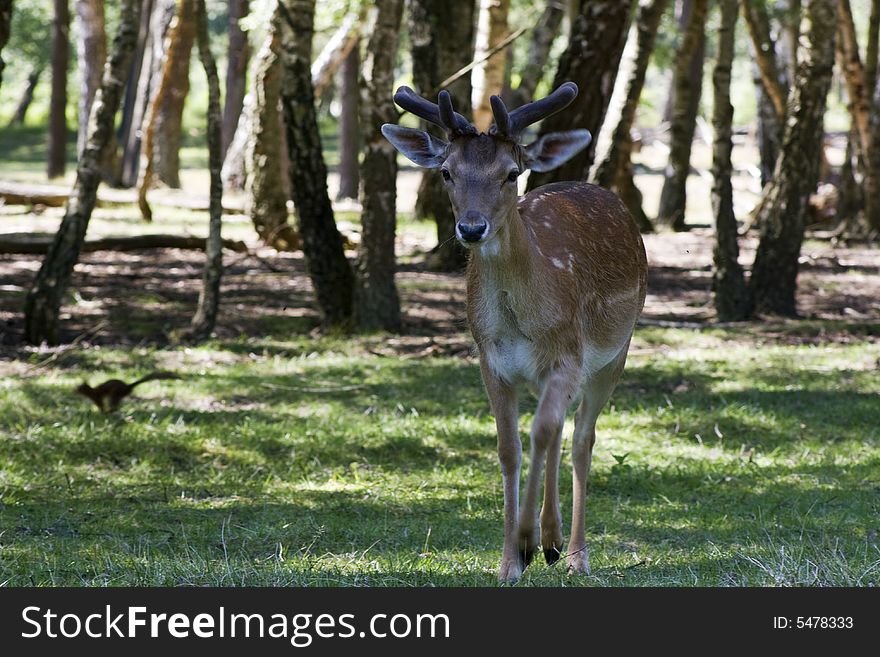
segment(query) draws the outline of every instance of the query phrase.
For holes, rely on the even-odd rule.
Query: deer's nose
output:
[[[457,231],[459,236],[463,241],[472,243],[480,241],[486,234],[488,227],[488,219],[482,214],[477,212],[467,211],[457,223]]]

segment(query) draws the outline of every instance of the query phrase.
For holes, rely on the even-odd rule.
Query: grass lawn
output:
[[[94,348],[68,351],[46,367],[34,367],[0,383],[0,585],[495,585],[494,570],[500,558],[502,499],[493,425],[474,360],[460,357],[397,358],[373,354],[384,340],[378,336],[358,339],[243,339],[215,342],[199,348]],[[588,503],[588,541],[594,573],[584,578],[537,562],[527,569],[521,585],[876,585],[880,580],[880,508],[880,347],[877,343],[762,345],[751,330],[639,329],[625,378],[600,422]],[[104,417],[70,391],[82,377],[115,376],[130,379],[156,368],[175,369],[185,380],[145,384],[117,416]],[[570,522],[570,472],[564,467],[561,484],[566,529]],[[534,401],[524,397],[521,430],[525,442]],[[563,460],[569,459],[568,425]]]

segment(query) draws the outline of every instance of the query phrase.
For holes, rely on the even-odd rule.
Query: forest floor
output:
[[[432,242],[432,226],[402,219],[398,284],[407,326],[403,336],[320,336],[302,256],[255,248],[248,254],[228,254],[217,337],[197,348],[174,344],[173,333],[187,325],[198,296],[203,254],[177,250],[85,254],[77,269],[64,317],[65,346],[35,349],[20,344],[22,298],[40,262],[36,256],[0,256],[0,585],[492,585],[500,553],[502,500],[493,424],[465,325],[463,277],[426,270],[424,248]],[[697,215],[692,232],[645,236],[651,271],[645,316],[635,336],[625,376],[599,423],[586,522],[593,573],[583,578],[537,562],[527,569],[522,585],[880,585],[880,261],[876,248],[808,240],[804,248],[798,302],[803,318],[717,325],[710,300],[711,232]],[[81,380],[131,379],[157,369],[176,371],[183,380],[145,383],[117,414],[105,416],[72,391]],[[0,207],[1,232],[53,232],[61,211]],[[100,207],[89,231],[96,236],[145,232],[133,210]],[[204,234],[205,213],[180,210],[160,212],[149,231]],[[227,216],[225,234],[254,243],[246,218]],[[570,471],[560,474],[564,524],[570,526]],[[521,430],[525,442],[535,402],[523,396]],[[344,232],[354,234],[355,214],[340,212]],[[751,263],[755,241],[744,238],[742,260]],[[566,427],[562,462],[570,462],[570,421]]]

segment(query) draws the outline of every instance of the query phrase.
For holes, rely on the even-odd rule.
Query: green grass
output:
[[[337,338],[217,342],[196,349],[73,350],[49,365],[0,380],[0,583],[9,585],[492,585],[500,554],[502,502],[493,424],[474,361],[454,358],[402,359],[371,355],[381,336],[348,340]],[[521,585],[876,585],[880,579],[878,507],[880,503],[880,345],[868,343],[757,347],[747,330],[702,332],[646,328],[639,332],[625,377],[600,422],[588,503],[588,541],[594,573],[584,578],[536,562],[527,570]],[[118,416],[104,417],[70,391],[79,378],[132,377],[155,368],[173,368],[186,376],[185,381],[148,383]],[[561,481],[565,526],[569,527],[570,475],[566,466]],[[524,441],[534,402],[525,397],[521,425]],[[568,425],[563,460],[569,458]]]

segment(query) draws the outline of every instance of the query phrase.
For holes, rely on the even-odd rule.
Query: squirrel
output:
[[[136,386],[149,381],[160,380],[181,379],[178,375],[166,372],[154,372],[130,384],[117,379],[111,379],[106,381],[94,388],[84,382],[76,388],[76,392],[92,400],[99,409],[105,413],[116,411],[123,399],[130,395]]]

